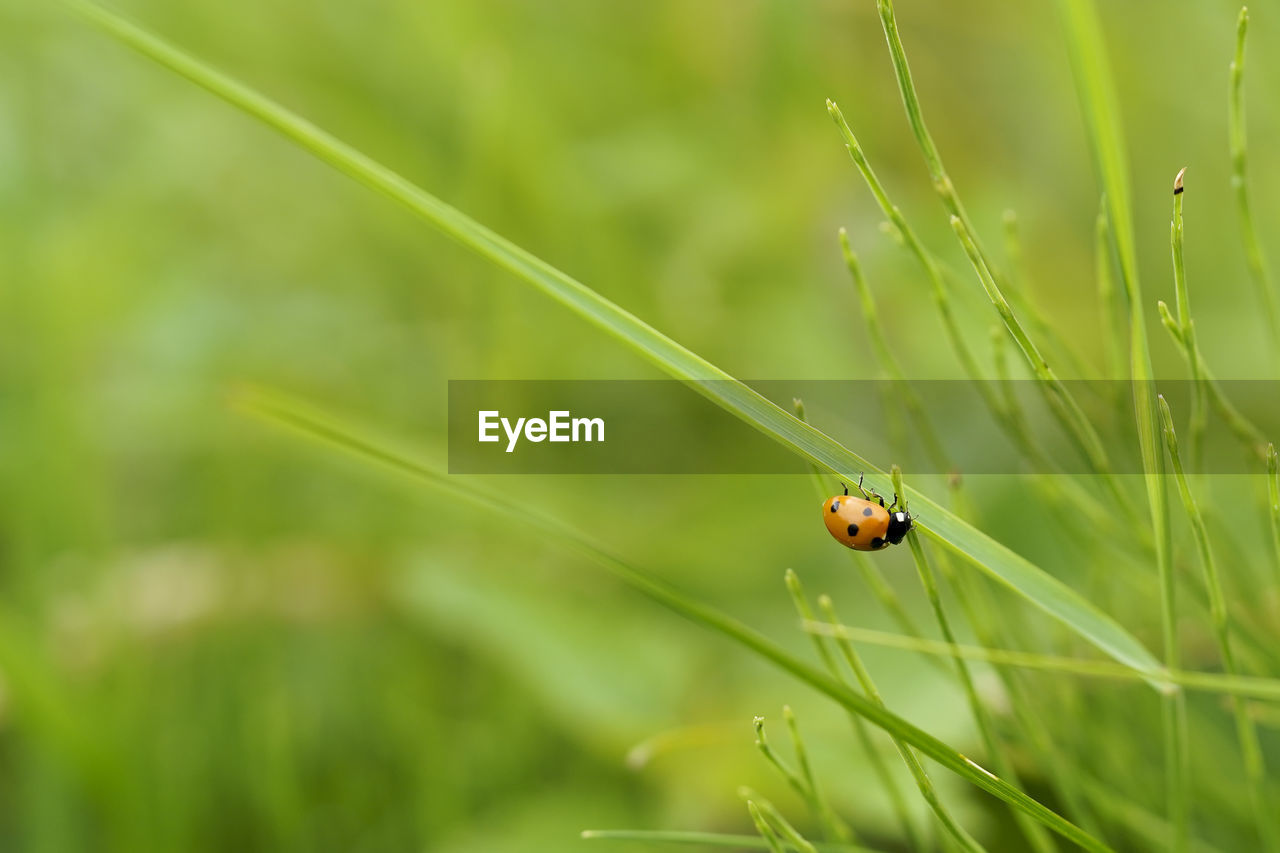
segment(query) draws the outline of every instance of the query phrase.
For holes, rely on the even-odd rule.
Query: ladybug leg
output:
[[[848,491],[848,486],[841,482],[841,484],[843,488],[843,492],[844,496],[848,496],[849,490]]]
[[[865,499],[870,499],[871,495],[875,495],[874,490],[873,489],[869,495],[867,488],[866,490],[863,486],[864,473],[860,475],[857,487]]]

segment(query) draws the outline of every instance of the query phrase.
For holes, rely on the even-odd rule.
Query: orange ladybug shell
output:
[[[827,500],[822,507],[825,525],[833,537],[842,544],[852,549],[862,551],[876,551],[888,546],[887,536],[892,514],[884,507],[871,501],[846,495],[838,495]]]

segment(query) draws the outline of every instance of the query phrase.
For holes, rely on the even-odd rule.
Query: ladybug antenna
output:
[[[848,487],[841,480],[841,485],[843,488],[843,493],[846,497],[848,494]]]

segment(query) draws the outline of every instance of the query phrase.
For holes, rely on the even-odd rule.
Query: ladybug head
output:
[[[892,512],[885,537],[888,542],[895,545],[900,543],[906,535],[912,528],[912,516],[904,510]]]

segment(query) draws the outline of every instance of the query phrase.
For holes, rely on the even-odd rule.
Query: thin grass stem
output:
[[[864,721],[855,715],[849,714],[856,735],[873,770],[877,775],[895,813],[903,827],[904,835],[911,849],[926,850],[927,846],[912,817],[905,798],[881,753],[877,750]],[[785,577],[787,588],[798,613],[803,621],[812,621],[813,615],[807,596],[797,574],[788,568]],[[837,662],[825,638],[815,635],[811,635],[818,654],[827,670],[832,676],[844,681]]]
[[[1119,379],[1127,374],[1123,354],[1125,349],[1119,303],[1115,291],[1113,268],[1112,243],[1105,193],[1100,201],[1098,214],[1095,223],[1095,240],[1094,255],[1103,343],[1108,379]]]
[[[995,735],[993,722],[975,687],[969,668],[962,657],[955,660],[958,675],[972,714],[981,735],[989,759],[1000,775],[1021,785],[1003,746]],[[906,535],[920,580],[944,638],[948,643],[955,644],[955,637],[943,605],[936,579],[917,535],[912,531]],[[1042,827],[1015,813],[1014,818],[1031,846],[1042,853],[1053,853],[1055,846]],[[895,464],[891,469],[896,495],[904,494],[901,471]]]
[[[958,822],[942,802],[933,783],[919,758],[909,745],[897,738],[892,739],[926,803],[933,812],[951,840],[962,849],[974,853],[980,853],[984,848]],[[883,699],[855,647],[847,639],[836,636],[837,644],[856,679],[870,701],[885,708]],[[832,600],[824,594],[818,598],[819,608],[830,622],[839,622]]]
[[[816,847],[809,841],[792,825],[772,802],[747,786],[739,787],[739,796],[749,803],[753,803],[770,828],[775,830],[777,839],[785,848],[789,847],[804,853],[817,853]]]
[[[1204,518],[1192,493],[1182,463],[1172,416],[1164,395],[1158,395],[1166,447],[1169,454],[1178,490],[1189,520],[1200,558],[1210,605],[1210,615],[1225,673],[1238,676],[1239,671],[1232,648],[1232,625]],[[1267,807],[1266,770],[1256,728],[1242,699],[1236,696],[1232,702],[1238,738],[1250,791],[1250,797],[1260,835],[1266,849],[1275,850],[1278,842],[1274,809]]]
[[[1111,69],[1094,0],[1057,0],[1075,79],[1108,207],[1109,232],[1118,261],[1128,308],[1130,377],[1160,588],[1160,607],[1166,669],[1178,669],[1175,591],[1164,466],[1151,383],[1153,377],[1137,261],[1130,195],[1128,162]],[[1187,768],[1189,751],[1184,693],[1178,691],[1164,696],[1162,707],[1167,809],[1172,827],[1173,850],[1177,853],[1187,850],[1189,838]]]
[[[771,853],[785,853],[785,848],[782,839],[779,834],[767,820],[756,802],[748,798],[746,802],[748,812],[762,839],[766,842]]]
[[[806,621],[802,627],[807,631],[859,643],[910,651],[937,657],[957,657],[998,665],[1069,674],[1082,677],[1140,683],[1145,677],[1131,668],[1111,661],[1085,659],[963,644],[952,645],[941,641],[852,626],[843,623]],[[1178,670],[1162,673],[1167,684],[1201,692],[1258,699],[1273,702],[1280,701],[1280,679]]]
[[[1280,314],[1274,284],[1259,241],[1253,216],[1247,180],[1248,164],[1244,90],[1245,51],[1249,17],[1247,7],[1241,7],[1237,23],[1237,34],[1234,57],[1230,65],[1228,102],[1229,142],[1232,170],[1231,184],[1234,191],[1240,225],[1240,231],[1248,267],[1258,300],[1262,308],[1273,356],[1280,362]]]
[[[913,746],[922,753],[978,787],[1011,804],[1089,851],[1108,851],[1112,848],[1011,784],[998,777],[923,730],[850,689],[846,684],[804,663],[755,630],[732,617],[692,599],[656,576],[613,555],[575,527],[528,506],[516,519],[572,551],[654,601],[696,623],[730,639],[822,693],[879,728]],[[242,395],[238,402],[242,408],[326,445],[411,478],[454,499],[486,512],[506,497],[447,475],[382,443],[359,437],[331,420],[294,404],[260,394],[254,396]],[[1155,686],[1158,672],[1151,672],[1151,683]]]
[[[828,840],[839,841],[854,841],[854,835],[850,827],[839,818],[819,790],[792,712],[789,706],[784,706],[783,712],[791,737],[800,772],[796,774],[773,750],[766,737],[763,717],[755,716],[754,723],[757,747],[765,758],[806,803],[823,826]]]
[[[1177,310],[1177,322],[1180,329],[1185,358],[1190,367],[1192,386],[1189,423],[1190,441],[1190,456],[1193,468],[1198,468],[1202,456],[1207,419],[1207,391],[1199,370],[1201,360],[1198,355],[1194,324],[1191,318],[1189,293],[1186,277],[1184,251],[1184,227],[1183,206],[1185,194],[1184,176],[1186,168],[1178,172],[1174,182],[1173,207],[1173,218],[1171,224],[1171,243],[1175,285],[1175,302]]]
[[[254,90],[203,63],[142,28],[88,0],[62,1],[115,39],[200,86],[273,129],[354,180],[404,206],[428,224],[602,330],[696,392],[804,458],[842,477],[864,471],[883,486],[889,477],[886,471],[798,419],[727,373],[570,276],[508,240],[349,145]],[[916,528],[952,548],[1117,658],[1150,666],[1153,676],[1160,664],[1137,638],[1074,591],[922,493],[912,493],[911,499],[928,510],[928,521],[921,520]],[[366,448],[378,456],[382,448]]]
[[[663,830],[623,830],[584,830],[579,837],[585,840],[602,840],[638,843],[648,845],[663,844],[762,850],[771,850],[769,842],[761,836],[695,831]],[[870,848],[853,844],[817,843],[812,845],[820,853],[878,853]],[[783,845],[785,850],[797,850],[793,845]]]
[[[1274,552],[1273,570],[1275,577],[1274,589],[1280,590],[1280,474],[1277,451],[1274,444],[1268,443],[1266,452],[1268,504],[1269,508],[1269,522]]]
[[[864,319],[874,354],[882,369],[892,382],[897,397],[924,443],[932,462],[942,470],[953,470],[954,466],[943,448],[940,438],[926,414],[920,397],[906,380],[904,373],[889,347],[881,325],[875,300],[857,257],[849,243],[847,231],[843,227],[839,231],[839,240],[847,269],[858,293]]]

